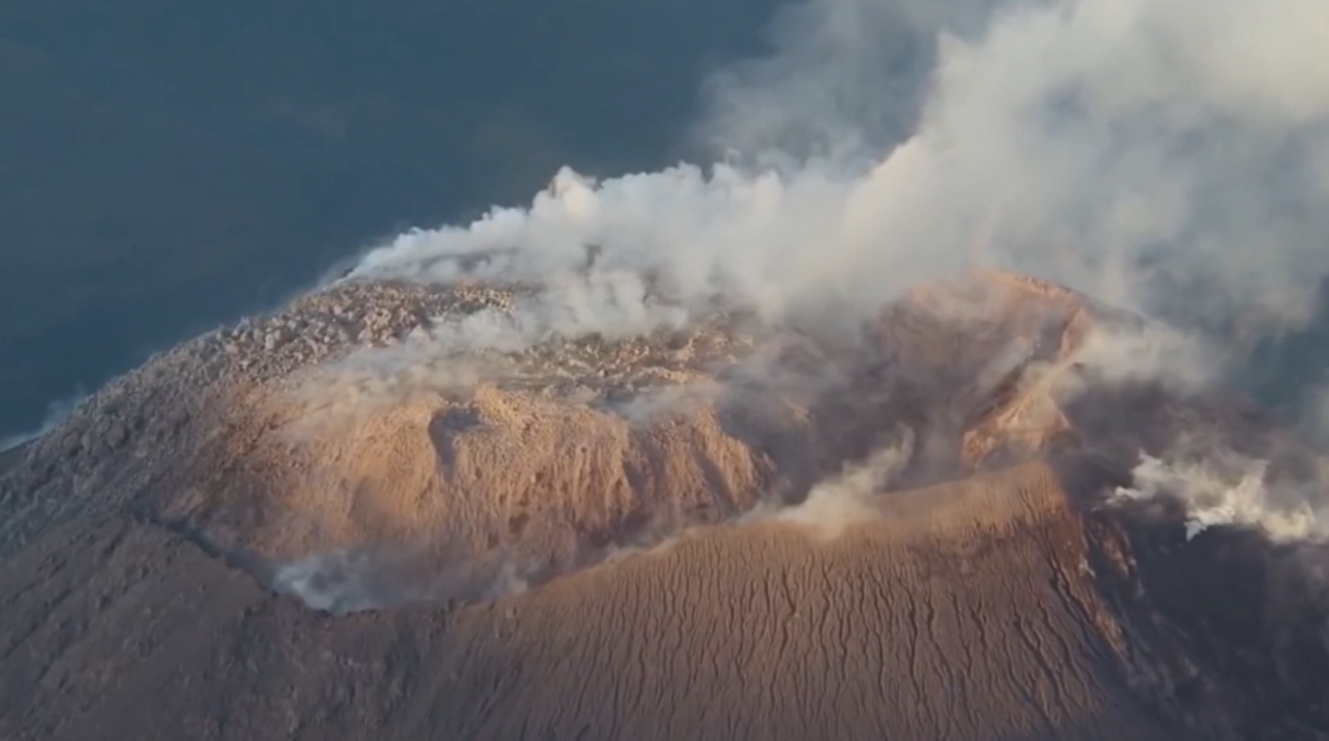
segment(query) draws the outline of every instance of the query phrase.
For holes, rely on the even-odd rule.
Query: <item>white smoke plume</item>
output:
[[[725,70],[706,89],[713,113],[701,130],[738,164],[690,165],[596,181],[565,170],[526,208],[496,208],[474,224],[412,232],[369,254],[351,274],[447,282],[466,275],[552,284],[551,304],[577,307],[550,327],[643,329],[664,320],[647,305],[657,294],[686,309],[723,298],[775,319],[812,310],[874,308],[907,285],[977,264],[1002,266],[1051,278],[1120,305],[1203,327],[1250,334],[1294,324],[1306,317],[1317,284],[1329,269],[1329,86],[1329,5],[1317,0],[1048,0],[994,4],[811,0],[780,15],[774,55]],[[632,291],[607,291],[565,278],[588,265]],[[460,261],[479,252],[489,260]]]
[[[1145,455],[1134,472],[1134,486],[1127,488],[1119,488],[1114,496],[1118,500],[1134,500],[1160,496],[1178,497],[1187,507],[1187,539],[1212,526],[1233,525],[1257,528],[1276,541],[1302,540],[1327,535],[1319,516],[1304,499],[1294,498],[1285,504],[1278,504],[1268,487],[1265,462],[1230,453],[1200,461],[1166,460]]]
[[[749,310],[769,322],[859,319],[919,282],[989,265],[1045,277],[1172,326],[1130,338],[1092,337],[1079,358],[1109,380],[1131,380],[1143,373],[1189,385],[1204,383],[1224,364],[1187,333],[1215,334],[1237,349],[1308,320],[1329,265],[1329,4],[1321,0],[967,0],[933,3],[911,0],[807,0],[782,12],[772,30],[773,53],[718,72],[704,91],[709,113],[697,131],[716,151],[716,160],[597,180],[565,168],[525,207],[496,207],[475,223],[412,231],[367,254],[349,276],[447,283],[471,278],[528,285],[533,291],[513,309],[445,323],[411,343],[415,354],[474,346],[514,349],[560,334],[632,335],[684,324],[718,304]],[[1235,481],[1147,458],[1127,496],[1150,496],[1166,488],[1190,503],[1197,528],[1225,521],[1304,536],[1311,526],[1302,514],[1271,507],[1259,471]],[[830,523],[852,519],[862,482],[852,472],[815,490],[797,513],[829,513]]]
[[[877,450],[865,460],[847,465],[839,475],[827,479],[812,487],[804,501],[796,505],[777,511],[776,519],[805,525],[822,537],[834,537],[849,525],[869,518],[875,513],[869,498],[887,491],[893,478],[909,461],[914,451],[914,437],[912,431],[904,429],[899,443]]]
[[[1201,389],[1220,379],[1224,359],[1216,348],[1193,335],[1160,323],[1126,328],[1110,326],[1097,327],[1087,335],[1071,360],[1086,373],[1078,379],[1082,383],[1106,383],[1155,382],[1183,392]]]
[[[529,587],[523,575],[531,570],[520,568],[518,559],[508,552],[500,550],[442,564],[425,556],[420,549],[398,548],[359,551],[343,550],[315,554],[271,566],[270,584],[276,591],[294,596],[312,608],[339,614],[394,607],[420,601],[480,601],[523,592]]]

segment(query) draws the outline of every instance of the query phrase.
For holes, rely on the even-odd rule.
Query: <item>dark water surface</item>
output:
[[[319,0],[186,1],[6,0],[0,10],[0,437],[38,426],[51,401],[92,389],[157,350],[247,312],[266,308],[317,279],[330,266],[398,230],[474,216],[489,204],[525,202],[564,162],[595,175],[658,167],[684,155],[701,80],[723,62],[758,51],[761,27],[778,3],[774,0],[577,0],[553,3],[528,0],[386,0],[374,3]]]

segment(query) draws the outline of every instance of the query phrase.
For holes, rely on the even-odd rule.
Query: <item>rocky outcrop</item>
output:
[[[345,283],[165,353],[100,392],[0,473],[0,552],[8,566],[0,580],[0,731],[7,738],[498,738],[1309,739],[1328,732],[1324,581],[1312,545],[1278,545],[1252,527],[1212,527],[1195,538],[1178,497],[1118,498],[1141,454],[1218,449],[1267,463],[1269,480],[1318,488],[1324,464],[1272,419],[1229,395],[1117,372],[1088,350],[1145,325],[1073,292],[1023,276],[984,272],[893,300],[854,333],[769,325],[723,310],[635,334],[529,335],[520,343],[493,343],[493,328],[519,332],[532,287]]]

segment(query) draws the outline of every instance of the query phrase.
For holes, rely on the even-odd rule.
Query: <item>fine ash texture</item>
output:
[[[933,741],[1329,739],[1329,562],[1325,460],[1282,423],[1224,387],[1264,345],[1307,323],[1329,275],[1329,5],[1322,0],[953,0],[805,0],[777,15],[768,55],[723,67],[705,87],[698,135],[717,148],[710,162],[595,180],[565,169],[525,207],[496,207],[471,224],[410,231],[362,255],[348,275],[276,312],[178,346],[110,384],[33,442],[0,457],[0,739],[43,739],[887,739]],[[1324,387],[1314,377],[1279,395],[1307,402],[1295,423],[1324,427]],[[1002,272],[961,273],[981,265],[1036,272],[1060,285]],[[1135,312],[1108,310],[1062,284]]]
[[[1126,371],[1153,338],[1151,326],[1045,281],[984,271],[912,290],[852,332],[789,327],[718,309],[640,336],[541,336],[518,348],[495,343],[483,328],[519,313],[537,288],[463,283],[444,287],[349,281],[297,300],[283,311],[184,343],[92,396],[58,429],[3,461],[0,596],[0,735],[6,738],[891,739],[1317,739],[1329,734],[1329,557],[1317,543],[1324,462],[1252,405],[1193,380]]]

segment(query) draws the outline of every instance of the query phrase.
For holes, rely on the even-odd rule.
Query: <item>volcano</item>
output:
[[[1148,322],[1046,281],[1008,273],[982,272],[913,289],[854,326],[780,324],[719,305],[643,333],[552,335],[514,347],[476,341],[487,321],[520,313],[536,288],[464,281],[445,286],[349,279],[161,354],[91,397],[61,426],[4,459],[0,490],[0,736],[11,739],[947,739],[981,741],[1052,739],[1317,739],[1329,737],[1329,556],[1313,517],[1324,492],[1325,460],[1275,418],[1221,385],[1149,372],[1149,358],[1174,351]]]

